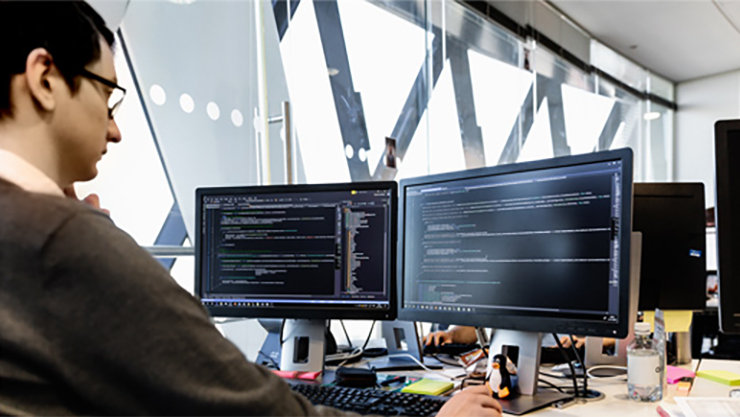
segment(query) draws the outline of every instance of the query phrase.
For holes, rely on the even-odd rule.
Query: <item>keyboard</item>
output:
[[[292,389],[304,396],[314,405],[322,405],[363,414],[418,416],[434,416],[446,402],[448,398],[408,393],[334,386],[324,386],[293,381],[288,381]]]

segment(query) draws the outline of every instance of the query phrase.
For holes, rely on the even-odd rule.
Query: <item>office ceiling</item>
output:
[[[734,70],[740,69],[740,1],[736,0],[549,0],[549,2],[601,42],[644,67],[674,82],[681,82]]]
[[[740,69],[740,0],[544,0],[558,9],[598,40],[644,67],[674,82],[681,82],[734,70]],[[92,4],[106,19],[111,27],[118,27],[130,0],[91,0]],[[496,1],[488,0],[495,5]]]

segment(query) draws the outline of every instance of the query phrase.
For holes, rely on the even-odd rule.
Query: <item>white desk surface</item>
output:
[[[555,416],[562,417],[591,416],[618,417],[647,416],[654,417],[659,416],[656,410],[658,406],[664,403],[669,407],[679,409],[674,400],[674,396],[685,396],[685,394],[677,392],[676,385],[668,385],[661,402],[638,402],[629,399],[627,395],[626,376],[622,379],[589,379],[589,388],[600,391],[606,395],[600,400],[575,404],[562,410],[551,407],[547,407],[528,414],[534,416]],[[690,396],[693,397],[719,397],[728,398],[730,390],[739,388],[738,386],[732,387],[705,379],[696,377]],[[704,359],[699,370],[715,370],[720,369],[740,373],[740,361],[716,360],[710,360]],[[560,386],[572,386],[572,380],[566,379],[540,378],[556,383]],[[443,371],[451,376],[459,375],[463,370],[454,368]],[[693,371],[697,361],[695,359],[692,364],[682,366]],[[441,377],[426,373],[427,377],[441,379]],[[402,373],[422,376],[423,372]]]

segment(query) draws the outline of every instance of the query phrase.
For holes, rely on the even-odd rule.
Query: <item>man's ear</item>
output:
[[[48,111],[53,111],[56,106],[56,99],[52,91],[59,87],[59,73],[53,62],[51,54],[45,48],[36,48],[30,52],[27,58],[25,75],[28,89],[34,102],[42,109]]]

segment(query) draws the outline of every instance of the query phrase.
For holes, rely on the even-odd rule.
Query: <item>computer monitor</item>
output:
[[[294,351],[286,353],[284,345],[281,363],[296,356],[298,363],[303,363],[309,343],[323,343],[325,319],[394,319],[396,314],[395,268],[397,186],[395,182],[364,182],[362,183],[201,188],[196,190],[196,213],[197,219],[195,292],[212,316],[263,318],[314,319],[305,337],[300,336]],[[295,366],[297,370],[316,370],[315,360],[323,361],[323,352],[316,349],[311,366]],[[284,329],[284,340],[291,340],[292,321]]]
[[[706,302],[706,241],[704,187],[702,183],[634,183],[633,215],[633,230],[642,232],[642,254],[639,296],[639,310],[652,310],[659,308],[665,310],[704,310]]]
[[[740,120],[717,121],[715,125],[716,199],[715,209],[716,217],[718,268],[720,329],[723,333],[732,334],[740,334],[740,155]]]
[[[610,151],[406,179],[400,182],[399,227],[399,319],[437,322],[497,328],[493,338],[508,334],[497,329],[509,329],[528,333],[509,333],[514,338],[527,339],[524,335],[537,335],[519,344],[520,391],[530,395],[536,393],[540,332],[619,337],[627,336],[630,320],[628,312],[630,271],[632,173],[632,152],[628,149]],[[499,348],[494,338],[492,352]]]

